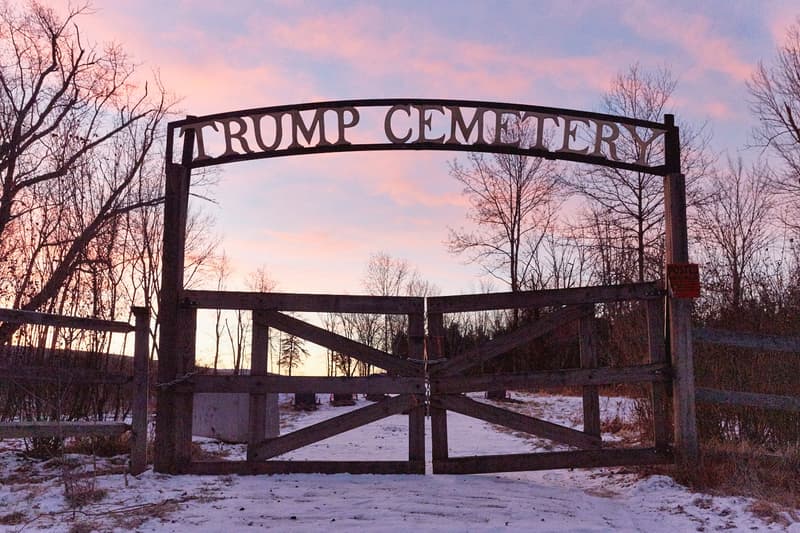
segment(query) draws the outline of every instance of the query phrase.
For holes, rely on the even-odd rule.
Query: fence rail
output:
[[[0,423],[0,438],[76,437],[83,436],[115,436],[131,430],[130,472],[136,475],[146,470],[147,431],[149,332],[150,313],[148,308],[134,307],[135,324],[90,318],[72,317],[44,313],[7,309],[0,309],[0,321],[19,324],[29,324],[97,331],[125,333],[135,332],[133,367],[133,375],[109,374],[91,369],[46,367],[0,367],[0,382],[42,382],[83,385],[96,384],[111,384],[133,386],[132,421],[130,425],[120,422],[58,421],[20,421]]]
[[[763,351],[774,351],[794,353],[800,353],[800,337],[770,335],[753,333],[747,333],[709,328],[697,328],[694,333],[694,339],[699,342],[720,345]],[[759,393],[735,391],[698,387],[695,392],[697,402],[752,407],[794,412],[800,412],[800,397],[796,396],[776,395]]]

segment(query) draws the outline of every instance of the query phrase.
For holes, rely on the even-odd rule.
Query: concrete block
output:
[[[228,393],[198,393],[194,395],[193,408],[192,435],[215,438],[227,442],[242,443],[248,440],[249,408],[250,399],[248,394]],[[265,399],[267,418],[264,438],[273,438],[279,436],[278,394],[267,394]]]

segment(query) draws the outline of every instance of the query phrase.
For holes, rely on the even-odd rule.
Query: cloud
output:
[[[623,15],[623,20],[631,30],[647,40],[664,41],[675,46],[688,57],[691,63],[689,69],[693,76],[701,76],[706,70],[721,72],[737,82],[742,82],[749,79],[753,69],[753,64],[739,57],[736,42],[717,35],[711,20],[703,14],[691,13],[671,7],[654,7],[652,3],[640,0],[628,6]]]

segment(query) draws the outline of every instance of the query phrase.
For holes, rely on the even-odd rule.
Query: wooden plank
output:
[[[371,405],[332,418],[273,439],[265,440],[253,446],[253,452],[252,456],[255,461],[265,460],[353,429],[418,406],[414,396],[403,395],[391,397]]]
[[[184,209],[184,195],[188,195],[189,170],[168,161],[166,166],[163,245],[162,250],[162,269],[159,308],[160,335],[159,342],[158,380],[160,384],[172,382],[178,377],[178,358],[177,347],[179,335],[178,324],[178,311],[183,282],[186,213]],[[175,470],[175,455],[176,451],[175,432],[175,425],[178,415],[175,392],[165,388],[158,388],[157,393],[157,406],[154,453],[154,471],[168,473]],[[193,143],[193,130],[184,139],[184,145]]]
[[[134,327],[125,322],[105,320],[94,318],[75,317],[30,311],[12,309],[0,308],[0,322],[4,322],[20,324],[30,324],[79,329],[91,331],[100,331],[126,333],[133,331]]]
[[[599,436],[592,435],[546,421],[517,413],[479,402],[464,396],[452,395],[440,395],[432,398],[431,402],[440,408],[451,410],[459,413],[468,416],[551,440],[580,448],[598,448],[602,444]]]
[[[408,377],[379,375],[362,377],[284,376],[271,374],[266,376],[228,375],[197,375],[173,386],[178,391],[192,391],[196,393],[259,393],[263,394],[283,392],[288,393],[322,393],[345,394],[351,393],[368,394],[425,394],[425,381],[423,377]]]
[[[204,309],[262,310],[297,312],[399,314],[424,313],[424,298],[418,297],[391,296],[349,295],[286,293],[271,292],[266,293],[223,291],[187,290],[184,295],[193,306]]]
[[[800,397],[792,396],[775,395],[745,392],[731,391],[708,388],[696,388],[696,398],[698,402],[732,405],[796,412],[800,412]]]
[[[533,323],[523,325],[513,332],[497,337],[461,354],[454,358],[433,368],[430,373],[434,376],[453,375],[465,372],[501,355],[520,345],[542,336],[579,318],[585,314],[587,310],[577,307],[567,307],[549,314]]]
[[[581,368],[588,369],[598,368],[598,360],[595,343],[594,328],[594,305],[586,308],[587,313],[579,321],[579,344]],[[598,387],[594,385],[584,385],[582,392],[583,416],[583,431],[587,434],[599,438],[601,434],[600,408]]]
[[[109,373],[87,368],[52,367],[40,366],[24,367],[0,367],[0,382],[40,382],[82,385],[96,384],[119,385],[124,385],[132,382],[132,377],[128,375]]]
[[[662,382],[652,382],[651,387],[651,401],[653,413],[653,434],[654,444],[657,449],[666,449],[670,443],[670,423],[668,409],[668,396],[667,384]],[[658,364],[668,362],[664,332],[664,308],[665,302],[661,300],[651,300],[647,302],[648,345],[650,362]]]
[[[430,406],[431,430],[431,438],[432,456],[434,460],[441,459],[447,459],[449,454],[448,445],[448,439],[447,414],[446,410],[435,406],[432,401]],[[427,357],[430,364],[438,364],[445,361],[444,336],[445,331],[442,313],[428,313],[428,338],[426,343]]]
[[[431,378],[431,389],[433,394],[448,394],[483,391],[493,388],[517,389],[556,388],[571,386],[598,385],[666,381],[670,380],[670,366],[663,363],[616,368],[602,367],[594,369],[571,369],[510,374],[502,374],[471,376],[451,376]]]
[[[415,376],[421,373],[421,366],[409,362],[387,353],[292,317],[275,311],[265,311],[265,315],[270,325],[285,332],[305,339],[319,345],[350,356],[367,363],[404,376]]]
[[[737,332],[733,331],[709,328],[698,328],[693,331],[693,339],[698,342],[723,345],[757,350],[762,351],[772,351],[781,352],[800,353],[800,337],[771,335],[752,333]]]
[[[250,376],[263,376],[267,374],[269,352],[269,326],[264,311],[252,311],[251,345],[251,365]],[[253,444],[263,441],[266,430],[266,394],[251,392],[249,399],[249,419],[247,455],[248,460],[254,460],[253,451]]]
[[[522,454],[457,457],[433,462],[433,474],[466,474],[526,471],[572,468],[589,468],[672,463],[673,459],[670,452],[647,448],[648,449],[606,449]]]
[[[175,402],[177,413],[174,423],[176,449],[175,450],[175,463],[178,467],[191,461],[192,426],[193,422],[193,392],[183,393],[175,392]],[[176,347],[178,358],[178,379],[192,374],[195,370],[195,361],[197,318],[197,310],[192,308],[180,308],[179,313],[178,330],[180,334]]]
[[[660,298],[664,291],[654,282],[628,284],[558,289],[478,294],[429,297],[427,301],[428,313],[449,313],[520,308],[536,308],[549,306],[587,304]]]
[[[674,375],[672,401],[675,438],[674,443],[679,463],[685,468],[696,464],[699,456],[695,403],[695,389],[692,338],[691,311],[692,300],[669,298],[669,344]],[[672,173],[664,177],[665,235],[665,260],[667,264],[689,263],[685,176],[679,173]]]
[[[421,461],[410,462],[404,461],[284,461],[272,460],[255,462],[235,461],[194,462],[182,468],[181,473],[203,475],[263,475],[286,474],[355,474],[359,475],[368,474],[425,474],[425,463]]]
[[[424,393],[414,398],[414,402],[419,406],[408,411],[409,434],[409,461],[425,461],[425,432],[426,400]],[[408,315],[408,359],[425,363],[425,329],[424,316],[421,312]],[[421,375],[425,370],[424,366],[420,366],[418,371]]]
[[[432,456],[434,461],[438,459],[448,459],[449,454],[447,415],[446,410],[433,405],[433,396],[431,399],[431,432],[432,436],[431,440],[432,452]]]
[[[147,462],[149,383],[149,356],[150,310],[146,307],[133,307],[132,311],[135,318],[135,326],[133,384],[132,417],[132,434],[130,458],[130,470],[133,475],[138,475],[146,470]]]
[[[102,436],[117,436],[130,429],[130,425],[120,422],[63,421],[24,421],[20,422],[6,422],[0,423],[0,439],[5,438],[69,437]]]

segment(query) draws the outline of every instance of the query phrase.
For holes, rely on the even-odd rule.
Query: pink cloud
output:
[[[689,13],[675,9],[654,9],[651,3],[639,0],[623,11],[623,19],[629,27],[642,36],[651,39],[655,36],[679,46],[694,62],[690,69],[697,75],[706,70],[721,72],[738,82],[743,82],[750,78],[754,65],[740,58],[736,52],[735,42],[714,35],[712,22],[703,15]]]

